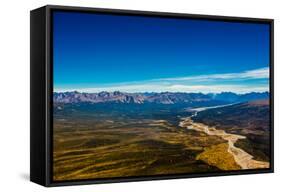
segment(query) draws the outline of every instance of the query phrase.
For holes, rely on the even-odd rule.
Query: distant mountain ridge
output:
[[[217,101],[221,101],[227,103],[240,102],[244,102],[256,100],[261,100],[269,98],[269,92],[254,92],[242,94],[238,94],[231,92],[223,92],[218,94],[212,93],[207,94],[199,93],[194,93],[172,92],[150,93],[127,93],[118,91],[110,92],[103,91],[98,93],[82,93],[75,91],[72,92],[63,92],[57,93],[56,91],[53,95],[53,99],[54,103],[104,103],[108,102],[121,103],[134,103],[138,104],[147,103],[168,104],[191,103],[202,102]]]

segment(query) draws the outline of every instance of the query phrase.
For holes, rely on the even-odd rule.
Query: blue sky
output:
[[[229,91],[237,92],[268,91],[269,87],[269,25],[249,23],[236,23],[200,20],[191,20],[143,17],[137,16],[121,16],[68,12],[54,12],[53,44],[54,48],[54,90],[59,92],[75,90],[85,92],[114,91],[116,90],[128,92],[161,92],[165,91],[178,92],[204,92],[202,93]]]

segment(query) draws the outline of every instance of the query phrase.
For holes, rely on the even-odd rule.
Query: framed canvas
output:
[[[57,6],[49,5],[31,11],[31,88],[30,177],[31,181],[46,186],[52,186],[148,180],[233,175],[273,172],[273,19],[264,19],[170,13]]]

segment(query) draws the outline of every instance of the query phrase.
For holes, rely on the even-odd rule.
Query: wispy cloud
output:
[[[229,73],[219,74],[201,75],[184,77],[168,78],[156,79],[159,80],[175,81],[192,80],[201,80],[199,81],[206,80],[213,80],[213,79],[217,80],[236,79],[234,80],[243,79],[258,79],[269,78],[269,68],[267,67],[263,68],[261,68],[253,70],[250,70],[238,73]]]
[[[172,92],[188,92],[217,93],[225,91],[229,91],[239,93],[256,92],[260,92],[269,91],[268,78],[269,80],[269,67],[252,70],[245,71],[238,73],[228,73],[218,74],[202,75],[182,77],[164,78],[158,79],[154,79],[143,81],[126,82],[115,84],[108,84],[90,87],[78,87],[72,86],[72,88],[56,88],[55,86],[55,91],[60,92],[68,91],[72,91],[76,90],[82,92],[91,92],[110,91],[135,92],[163,92],[167,91]],[[246,81],[253,81],[250,83]],[[263,82],[260,80],[264,80]]]

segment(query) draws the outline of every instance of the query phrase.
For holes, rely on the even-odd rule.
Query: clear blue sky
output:
[[[218,92],[226,87],[235,92],[240,89],[256,91],[263,91],[268,89],[269,45],[269,25],[263,24],[238,23],[198,20],[187,20],[133,16],[117,16],[97,14],[66,12],[54,12],[54,27],[53,31],[54,43],[54,87],[56,91],[77,90],[95,92],[106,90],[112,91],[118,89],[122,91],[133,92],[155,91]]]

